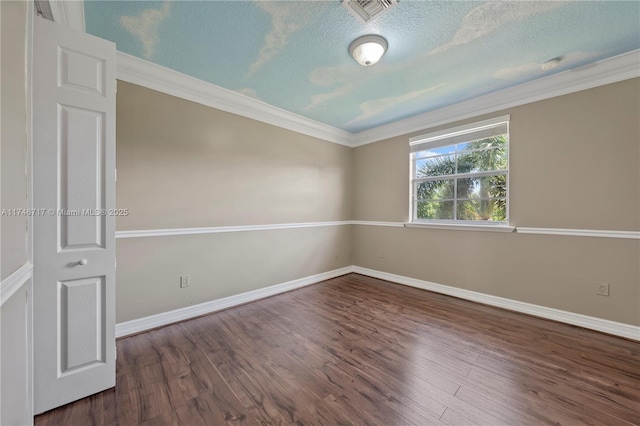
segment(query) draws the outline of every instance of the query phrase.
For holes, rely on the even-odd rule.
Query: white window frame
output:
[[[509,130],[510,116],[506,115],[451,128],[414,137],[409,140],[410,148],[410,191],[409,222],[405,223],[405,227],[428,227],[433,228],[490,231],[511,232],[516,228],[510,224],[509,208],[510,190],[509,178],[510,174],[510,137]],[[447,219],[417,219],[416,184],[418,180],[415,176],[415,167],[416,161],[415,152],[421,152],[423,149],[414,152],[416,145],[426,149],[447,146],[462,142],[459,138],[468,135],[472,135],[469,139],[474,140],[481,138],[483,132],[488,131],[502,125],[506,125],[507,143],[506,195],[506,222],[453,220]],[[495,172],[478,172],[471,174],[457,174],[438,176],[442,179],[453,179],[457,185],[457,178],[480,176],[484,174],[495,174]],[[457,196],[454,191],[455,201]]]

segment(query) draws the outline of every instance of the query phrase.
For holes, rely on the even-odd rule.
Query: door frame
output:
[[[28,1],[27,7],[26,38],[25,54],[26,60],[26,120],[27,124],[26,133],[26,166],[27,198],[26,203],[27,209],[33,208],[33,153],[32,149],[33,143],[33,85],[33,47],[35,18],[37,13],[34,1]],[[33,276],[32,274],[27,291],[27,363],[27,417],[30,421],[31,426],[34,422],[34,373],[33,308]],[[26,261],[33,266],[33,217],[27,216],[26,247]]]

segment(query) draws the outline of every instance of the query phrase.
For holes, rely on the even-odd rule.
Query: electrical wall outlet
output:
[[[609,296],[610,284],[608,283],[602,282],[598,282],[597,295],[605,296]]]
[[[190,281],[189,276],[180,276],[180,288],[185,288],[190,287]]]

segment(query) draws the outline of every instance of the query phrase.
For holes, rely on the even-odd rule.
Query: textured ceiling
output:
[[[640,1],[490,1],[400,1],[399,5],[366,25],[360,22],[336,1],[188,1],[166,2],[134,1],[85,1],[86,32],[116,42],[118,50],[217,85],[254,97],[267,103],[350,132],[357,132],[453,104],[461,101],[640,48]],[[348,47],[352,40],[364,34],[380,34],[388,40],[388,52],[376,66],[362,68],[349,56]],[[544,72],[539,65],[559,55],[564,58],[557,68]]]

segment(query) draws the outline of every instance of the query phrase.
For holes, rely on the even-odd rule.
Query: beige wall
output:
[[[20,1],[1,1],[1,89],[1,123],[1,160],[0,209],[24,209],[26,205],[26,115],[25,70],[25,30],[27,3]],[[2,216],[0,226],[1,253],[0,278],[4,279],[20,267],[26,262],[26,216]]]
[[[117,230],[206,227],[351,220],[352,216],[352,149],[279,128],[119,81],[117,99],[117,207],[129,209],[131,215],[117,219]],[[351,226],[330,227],[132,239],[119,239],[117,247],[117,322],[120,322],[195,304],[351,265]],[[179,289],[179,275],[190,275],[191,288]]]
[[[119,82],[117,98],[117,165],[118,171],[117,206],[130,209],[131,215],[118,219],[117,230],[264,224],[345,220],[351,219],[352,149],[266,124],[123,82]]]
[[[640,324],[640,244],[635,240],[356,226],[350,226],[118,240],[118,322],[125,321],[244,292],[353,264],[489,294],[631,324]],[[118,90],[117,125],[118,207],[130,209],[130,216],[118,219],[118,230],[177,228],[344,220],[401,221],[408,220],[408,138],[435,128],[363,146],[353,150],[122,82]],[[635,79],[518,107],[464,121],[469,122],[510,113],[511,117],[510,221],[516,226],[640,231],[640,176],[639,79]],[[610,297],[595,296],[598,281],[611,282]],[[190,275],[192,284],[188,289],[179,289],[179,275]]]
[[[11,298],[2,305],[0,313],[0,425],[23,425],[32,424],[28,393],[30,390],[28,384],[30,363],[28,332],[29,321],[27,317],[28,311],[26,307],[27,291],[30,291],[31,283],[29,282],[23,285]]]
[[[118,260],[117,309],[117,323],[225,297],[321,273],[351,265],[351,225],[342,226],[197,235],[142,238],[118,240],[117,249]],[[179,289],[180,275],[190,275],[190,288]]]
[[[27,17],[27,2],[0,1],[1,56],[0,109],[1,144],[0,209],[23,209],[27,206],[26,155],[26,136],[25,41]],[[19,425],[32,424],[30,401],[30,329],[31,280],[27,280],[0,308],[0,425]],[[26,263],[26,242],[27,224],[24,216],[13,217],[2,216],[0,226],[0,277],[2,281]]]
[[[360,266],[513,299],[631,324],[640,324],[640,245],[637,240],[578,237],[504,234],[446,230],[391,228],[356,226],[354,230],[354,264]],[[597,229],[640,231],[640,95],[640,79],[635,79],[526,105],[465,121],[469,122],[510,113],[510,217],[512,224],[523,227]],[[354,211],[356,220],[385,221],[407,221],[409,214],[409,137],[449,126],[434,128],[356,148],[355,159]],[[611,294],[608,298],[595,295],[598,280],[611,283]]]

